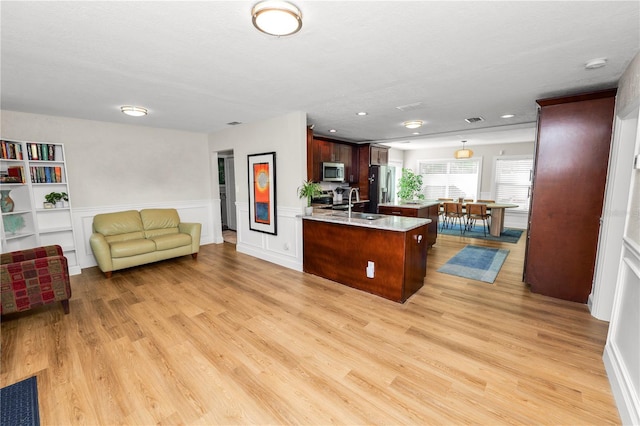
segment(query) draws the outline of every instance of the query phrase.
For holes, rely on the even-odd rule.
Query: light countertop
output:
[[[385,215],[371,215],[364,213],[353,212],[352,217],[348,218],[345,212],[341,212],[322,210],[314,210],[313,214],[309,216],[301,216],[303,220],[310,220],[357,226],[372,228],[377,229],[404,232],[432,222],[430,219]],[[359,218],[360,215],[369,216],[376,218],[373,220],[363,218]]]

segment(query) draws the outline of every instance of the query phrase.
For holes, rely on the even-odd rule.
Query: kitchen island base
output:
[[[405,231],[397,231],[310,220],[303,220],[303,270],[308,273],[323,277],[351,287],[371,293],[393,301],[402,303],[422,287],[426,273],[427,257],[427,224]],[[368,277],[367,267],[372,278]]]

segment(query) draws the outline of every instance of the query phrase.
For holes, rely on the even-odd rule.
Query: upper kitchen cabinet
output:
[[[538,100],[539,110],[534,172],[525,260],[524,281],[531,286],[532,292],[581,303],[587,302],[592,286],[603,205],[614,114],[615,89],[569,97]]]
[[[322,181],[322,173],[321,164],[324,162],[331,162],[344,163],[345,167],[345,181],[349,183],[357,182],[357,173],[355,173],[354,162],[355,157],[353,145],[325,139],[314,138],[311,129],[308,129],[307,138],[307,174],[309,179],[318,182]]]
[[[388,152],[389,148],[387,147],[375,145],[370,145],[370,165],[388,165]]]

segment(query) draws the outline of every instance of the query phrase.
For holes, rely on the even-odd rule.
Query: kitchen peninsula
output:
[[[402,303],[422,287],[426,272],[428,227],[432,220],[417,218],[379,215],[363,213],[352,213],[350,218],[346,212],[318,211],[309,216],[303,216],[303,271],[320,276],[385,298],[393,301]]]
[[[427,241],[429,248],[436,243],[438,230],[438,221],[440,206],[440,201],[434,200],[417,200],[412,202],[404,201],[400,201],[388,203],[382,203],[378,205],[378,213],[387,215],[404,216],[408,217],[427,218],[432,220],[428,227],[428,232]]]

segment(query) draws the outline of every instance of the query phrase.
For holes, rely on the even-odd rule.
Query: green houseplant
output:
[[[64,192],[52,192],[44,196],[45,200],[45,202],[55,205],[61,201],[63,201],[63,200],[68,202],[68,194]]]
[[[298,188],[298,192],[299,198],[307,198],[307,212],[308,214],[311,207],[312,198],[316,196],[321,195],[322,191],[321,184],[309,180],[303,182],[303,184]]]
[[[399,188],[398,195],[399,199],[403,200],[424,199],[424,194],[421,193],[422,185],[422,175],[416,174],[410,169],[402,168],[402,175],[399,181]]]

